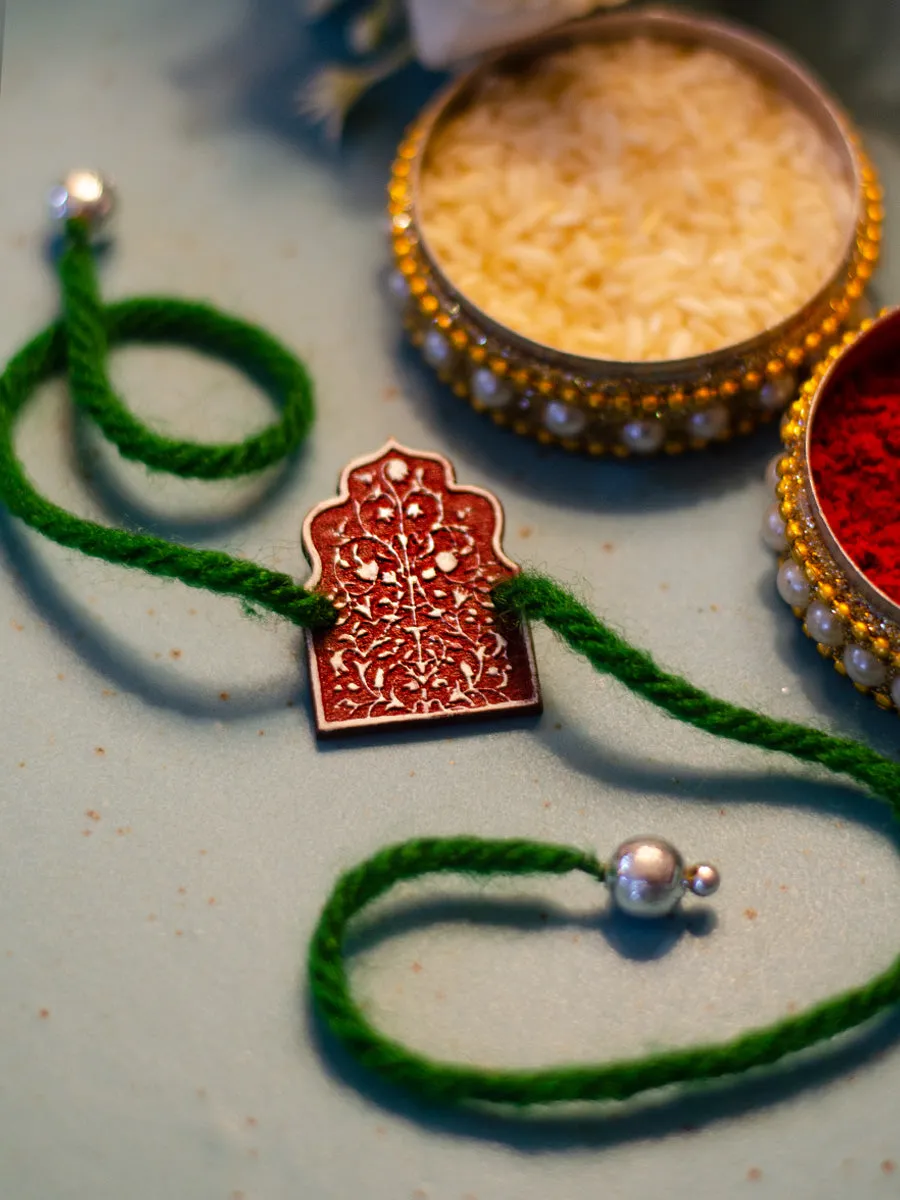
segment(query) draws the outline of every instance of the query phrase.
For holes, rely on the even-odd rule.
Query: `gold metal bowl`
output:
[[[784,417],[781,430],[785,450],[774,465],[776,505],[767,518],[766,533],[773,548],[782,549],[777,587],[825,658],[831,659],[837,672],[849,677],[860,691],[871,693],[881,708],[900,708],[900,605],[875,586],[847,554],[823,512],[809,465],[812,430],[820,404],[846,376],[900,343],[900,309],[882,312],[877,319],[864,321],[858,331],[845,334],[841,344],[832,348],[804,385]],[[777,538],[780,520],[783,539]]]
[[[795,395],[798,384],[853,320],[879,256],[883,220],[882,189],[848,117],[820,85],[778,45],[735,24],[658,8],[610,13],[571,24],[503,51],[451,83],[414,122],[399,148],[392,172],[388,205],[394,261],[390,290],[401,307],[410,338],[455,393],[517,433],[593,455],[676,453],[750,431],[760,422],[773,419]],[[495,320],[452,284],[432,254],[420,226],[419,201],[420,180],[432,137],[448,118],[465,106],[488,73],[526,68],[534,60],[586,40],[613,41],[638,36],[714,48],[736,58],[776,84],[816,124],[839,157],[855,195],[854,212],[840,259],[827,282],[786,320],[745,341],[703,355],[679,360],[631,362],[577,356],[531,340]]]

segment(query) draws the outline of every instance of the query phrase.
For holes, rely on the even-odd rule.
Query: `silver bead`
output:
[[[108,223],[116,207],[116,195],[110,181],[97,172],[86,170],[75,170],[68,173],[63,180],[51,189],[47,200],[52,220],[61,222],[76,219],[85,221],[94,235],[100,233]]]
[[[659,450],[664,440],[665,432],[661,422],[657,420],[634,420],[626,423],[622,429],[621,438],[623,444],[630,450],[639,454],[652,454]]]
[[[784,407],[793,398],[797,388],[796,378],[791,372],[786,373],[764,384],[760,391],[759,397],[761,406],[769,411],[776,411]]]
[[[650,918],[666,915],[675,909],[688,889],[698,896],[712,895],[719,887],[719,875],[716,869],[706,864],[685,868],[684,860],[676,848],[664,839],[653,837],[641,837],[628,840],[617,848],[607,870],[606,881],[616,906],[623,912],[637,917]]]
[[[698,864],[688,868],[685,874],[685,883],[688,890],[697,897],[706,898],[715,894],[719,889],[721,878],[718,869],[710,864]]]
[[[585,413],[581,410],[563,402],[554,400],[547,403],[544,410],[543,419],[544,424],[548,431],[560,437],[575,437],[583,431],[587,421]]]
[[[512,392],[510,386],[493,373],[489,368],[479,367],[471,375],[471,385],[473,397],[480,403],[486,407],[495,409],[504,407],[511,400]]]

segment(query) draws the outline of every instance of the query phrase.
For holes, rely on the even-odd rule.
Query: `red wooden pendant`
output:
[[[519,569],[500,550],[503,515],[498,500],[484,489],[458,487],[451,463],[439,455],[409,450],[391,441],[377,453],[351,462],[342,472],[339,498],[320,503],[308,514],[303,527],[303,545],[313,571],[306,586],[329,594],[340,614],[335,627],[308,636],[309,668],[319,736],[417,722],[540,712],[541,701],[530,635],[519,623],[496,617],[490,598],[490,586]]]

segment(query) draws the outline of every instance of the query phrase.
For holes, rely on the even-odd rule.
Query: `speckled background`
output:
[[[417,834],[527,835],[608,847],[630,833],[653,830],[720,864],[727,882],[705,917],[635,931],[598,914],[597,895],[585,884],[498,888],[502,903],[457,887],[382,909],[361,939],[356,982],[388,1030],[438,1054],[505,1065],[593,1058],[729,1034],[860,981],[890,961],[900,941],[900,887],[884,810],[856,792],[759,754],[692,733],[634,701],[536,631],[547,709],[541,719],[316,747],[294,630],[243,618],[237,604],[109,568],[62,551],[0,519],[2,667],[0,899],[0,1194],[12,1200],[352,1200],[571,1200],[672,1195],[827,1199],[900,1195],[900,1022],[894,1016],[803,1060],[743,1082],[595,1111],[517,1119],[427,1113],[365,1078],[310,1025],[301,979],[306,940],[335,873],[387,841]],[[298,532],[306,509],[332,492],[340,465],[393,436],[452,456],[461,481],[495,487],[508,511],[507,551],[579,586],[628,637],[721,696],[897,749],[899,725],[826,668],[774,593],[772,564],[757,535],[774,432],[708,457],[639,465],[572,461],[502,434],[441,390],[403,347],[380,288],[382,188],[393,142],[432,84],[423,75],[380,93],[339,156],[322,151],[290,115],[292,89],[317,53],[288,0],[13,0],[8,18],[2,98],[0,351],[4,356],[54,314],[56,287],[42,256],[42,194],[66,165],[95,163],[116,175],[124,199],[118,246],[102,271],[108,295],[160,290],[209,297],[268,325],[308,359],[319,384],[320,415],[310,445],[287,470],[242,486],[151,481],[73,423],[61,387],[47,387],[22,422],[20,445],[31,472],[53,497],[83,513],[230,550],[303,574]],[[820,65],[860,116],[900,213],[900,90],[895,75],[897,4],[731,4],[758,15]],[[236,375],[178,352],[126,350],[115,357],[114,376],[138,411],[161,427],[199,437],[234,438],[266,421],[266,403]],[[888,252],[881,296],[900,296],[900,265]]]

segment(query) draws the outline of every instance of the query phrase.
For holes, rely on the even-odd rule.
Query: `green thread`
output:
[[[0,380],[0,498],[11,513],[54,542],[101,559],[220,594],[231,595],[308,628],[332,625],[336,613],[325,595],[307,592],[288,575],[212,550],[198,550],[151,536],[103,526],[76,516],[45,499],[30,482],[14,449],[16,419],[42,382],[65,371],[73,404],[90,417],[124,457],[172,475],[208,480],[235,477],[259,471],[286,458],[302,444],[314,420],[313,387],[304,365],[264,330],[201,303],[165,297],[148,297],[104,305],[99,295],[94,262],[86,227],[70,222],[59,264],[63,301],[63,318],[37,335],[10,360]],[[106,366],[109,347],[126,342],[185,344],[258,375],[281,402],[280,418],[260,433],[234,444],[201,444],[168,438],[149,429],[131,414],[110,386]]]
[[[621,1100],[672,1084],[714,1080],[770,1064],[858,1026],[900,1000],[900,958],[864,985],[844,992],[791,1017],[720,1043],[693,1046],[621,1061],[567,1065],[538,1070],[491,1070],[432,1060],[379,1033],[352,997],[344,954],[348,925],[360,910],[400,882],[437,872],[483,875],[561,874],[578,870],[602,881],[605,869],[594,857],[572,848],[523,841],[509,842],[457,838],[412,841],[386,849],[342,876],[321,913],[309,950],[308,979],[316,1010],[340,1043],[368,1069],[436,1104],[485,1102],[519,1107],[571,1101]],[[496,585],[493,594],[497,609],[543,622],[589,661],[674,717],[713,734],[818,763],[865,786],[900,815],[900,766],[865,746],[784,721],[774,720],[709,696],[686,681],[659,668],[647,654],[628,645],[564,588],[540,575],[525,573]]]

